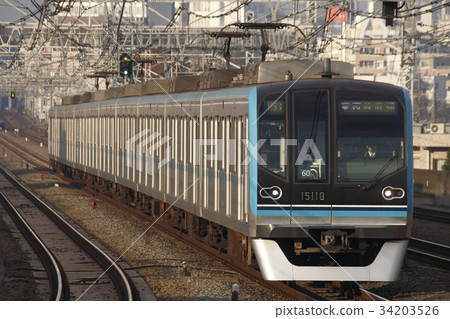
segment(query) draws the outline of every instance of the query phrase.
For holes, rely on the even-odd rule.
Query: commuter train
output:
[[[196,82],[190,90],[180,91],[160,81],[155,94],[147,95],[142,89],[136,94],[127,94],[123,88],[120,96],[95,93],[83,101],[83,96],[73,97],[49,111],[49,154],[53,168],[62,171],[81,181],[91,181],[99,190],[128,200],[154,217],[162,216],[168,206],[166,222],[245,263],[256,263],[266,280],[367,281],[396,281],[403,262],[411,229],[413,184],[412,169],[412,112],[410,98],[405,90],[393,85],[352,79],[352,67],[332,61],[333,71],[340,70],[339,76],[328,70],[317,70],[318,61],[268,61],[249,67],[228,81],[210,80],[231,71],[212,71],[204,76],[187,78]]]

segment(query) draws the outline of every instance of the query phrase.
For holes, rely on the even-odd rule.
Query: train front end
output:
[[[250,206],[254,215],[256,234],[251,242],[265,280],[288,280],[391,281],[397,279],[406,251],[412,220],[412,119],[410,98],[403,89],[391,85],[352,80],[321,79],[266,85],[257,88],[249,114],[250,143],[254,151],[250,163]]]

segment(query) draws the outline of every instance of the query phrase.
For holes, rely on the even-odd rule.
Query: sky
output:
[[[30,0],[0,0],[0,23],[7,23],[15,21],[29,14],[29,11],[25,8],[27,7],[33,10],[35,7]],[[35,3],[41,4],[43,0],[36,0]]]

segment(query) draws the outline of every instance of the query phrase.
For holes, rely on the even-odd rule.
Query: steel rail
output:
[[[98,262],[98,263],[110,277],[119,295],[120,300],[127,301],[139,300],[139,294],[134,284],[124,271],[120,268],[118,264],[93,243],[61,217],[54,209],[38,197],[10,172],[6,168],[0,167],[0,171],[14,186],[40,209],[63,231],[93,258]]]
[[[154,227],[204,253],[218,260],[239,273],[265,287],[284,295],[292,300],[315,301],[317,296],[306,291],[300,291],[281,282],[271,281],[265,281],[262,277],[261,273],[257,270],[249,267],[245,267],[238,262],[234,262],[229,258],[215,249],[201,242],[190,237],[169,225],[162,223],[156,223]],[[95,191],[85,186],[80,189],[110,204],[147,222],[148,221],[153,222],[149,218],[149,216],[123,203]],[[68,182],[73,183],[73,180],[57,173],[57,176]]]
[[[196,241],[191,241],[170,226],[162,224],[154,225],[159,229],[209,255],[219,260],[227,265],[227,266],[244,275],[248,278],[258,282],[268,288],[283,294],[294,300],[326,300],[326,299],[295,284],[291,285],[286,285],[280,282],[268,282],[263,280],[261,275],[257,270],[247,267],[245,268],[229,261],[220,254],[217,253],[214,249]],[[148,216],[144,215],[125,204],[112,199],[110,197],[102,195],[87,187],[82,187],[81,189],[90,194],[96,196],[104,201],[109,203],[116,207],[126,211],[141,219],[148,221]],[[388,300],[363,289],[361,292],[361,300]],[[40,156],[22,147],[9,139],[3,138],[8,142],[14,146],[22,150],[33,157],[40,158]],[[73,180],[61,174],[51,173],[72,184],[75,182]]]
[[[46,271],[48,279],[50,283],[51,291],[51,300],[58,301],[65,301],[69,300],[70,296],[69,286],[65,274],[64,270],[48,248],[33,230],[20,213],[3,193],[0,190],[0,203],[6,210],[20,231],[39,257]]]
[[[448,224],[450,224],[450,210],[447,211],[439,209],[434,209],[431,207],[418,206],[414,206],[414,210],[413,217],[425,220],[433,221]]]
[[[49,160],[44,158],[37,154],[31,151],[26,149],[20,145],[11,140],[10,139],[3,136],[0,136],[0,143],[2,144],[8,149],[27,162],[34,166],[38,168],[43,168],[48,169],[50,165],[50,164]],[[40,161],[40,162],[45,164],[46,165],[42,165],[36,162],[31,158],[27,158],[26,156],[30,156],[34,158],[35,160]],[[11,148],[13,147],[17,148],[15,149]],[[23,152],[24,153],[20,153],[19,151]]]
[[[409,241],[408,250],[408,255],[416,259],[417,259],[440,266],[449,267],[450,265],[450,247],[445,245],[417,238],[411,237]]]

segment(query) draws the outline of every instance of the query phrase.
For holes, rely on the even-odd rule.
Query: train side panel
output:
[[[218,92],[201,92],[174,96],[174,100],[166,96],[150,96],[89,103],[79,105],[57,107],[50,110],[49,141],[49,155],[52,160],[124,186],[175,206],[246,235],[250,235],[255,232],[249,212],[249,194],[248,171],[244,165],[240,165],[248,156],[248,149],[242,141],[248,139],[248,125],[249,93],[253,90],[248,88],[229,90],[225,94]]]

